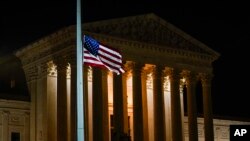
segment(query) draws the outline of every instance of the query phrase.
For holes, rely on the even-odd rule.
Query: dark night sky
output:
[[[243,6],[245,4],[229,4],[222,2],[214,4],[205,3],[197,5],[181,3],[169,3],[163,4],[163,2],[146,0],[143,2],[136,2],[128,1],[119,2],[115,0],[101,0],[97,1],[86,0],[82,0],[82,18],[83,22],[114,18],[141,14],[154,13],[166,20],[190,35],[204,43],[221,54],[220,58],[214,62],[214,75],[212,91],[214,114],[219,115],[250,118],[250,110],[248,110],[250,100],[248,99],[249,91],[249,71],[247,57],[249,55],[248,50],[250,38],[250,9]],[[0,56],[13,51],[27,44],[51,33],[63,27],[71,25],[76,23],[76,17],[75,0],[50,1],[49,2],[38,0],[32,2],[24,0],[13,5],[12,3],[6,3],[0,2],[0,52]]]

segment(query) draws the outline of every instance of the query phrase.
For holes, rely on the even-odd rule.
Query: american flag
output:
[[[120,73],[124,73],[124,71],[122,67],[122,55],[117,51],[101,44],[99,43],[94,39],[88,36],[84,35],[84,49],[83,47],[84,53],[84,64],[92,66],[100,67],[104,68],[108,68],[109,70],[114,72],[118,74],[119,75]]]

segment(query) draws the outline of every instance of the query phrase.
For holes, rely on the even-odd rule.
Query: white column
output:
[[[182,129],[183,141],[185,139],[184,134],[184,101],[183,88],[183,84],[180,84],[180,99],[181,111],[181,115]]]
[[[69,113],[68,120],[68,140],[71,141],[75,141],[77,137],[77,108],[76,101],[77,103],[76,92],[77,92],[76,79],[77,70],[75,55],[71,55],[73,56],[68,56],[67,60],[69,60],[70,66],[70,73],[68,74],[70,79],[70,86],[69,94],[71,94],[67,97],[69,98],[68,103],[69,103],[68,108],[69,106],[68,115]],[[85,71],[84,75],[88,74]],[[84,84],[86,83],[84,79],[83,80]],[[89,138],[85,138],[86,141]],[[83,131],[87,131],[87,129],[86,129]],[[85,95],[86,95],[85,91],[84,94]],[[80,65],[79,67],[81,67]]]
[[[153,90],[154,108],[154,140],[157,141],[164,141],[165,139],[165,122],[164,105],[163,88],[163,81],[162,72],[164,68],[163,66],[156,66],[154,71],[153,82]]]
[[[144,138],[143,136],[144,141],[149,141],[149,135],[148,120],[148,104],[147,100],[148,102],[147,95],[147,73],[148,72],[144,71],[142,73],[142,104],[143,110],[142,108],[143,112],[143,132]]]
[[[142,64],[138,64],[134,63],[133,70],[133,76],[132,80],[133,90],[133,123],[134,137],[134,141],[141,141],[145,140],[143,138],[143,117],[142,92],[142,77],[141,77],[143,66]]]
[[[67,62],[62,59],[60,60],[56,60],[57,70],[57,140],[60,141],[66,141],[67,139],[67,102],[67,83],[66,78]]]
[[[71,76],[70,78],[71,74],[71,68],[69,64],[68,64],[66,72],[66,80],[67,98],[66,97],[67,101],[67,125],[68,129],[67,127],[67,141],[71,141],[72,139],[71,133],[73,133],[71,128],[71,124],[72,116],[73,116],[75,115],[71,113],[72,109],[71,110],[72,105],[70,104],[72,104],[71,99],[72,98],[70,84],[71,86],[71,80],[70,82]]]
[[[83,76],[83,85],[84,89],[83,87],[84,95],[84,105],[85,103],[84,108],[85,108],[84,111],[85,120],[84,122],[85,128],[84,132],[85,130],[85,139],[86,141],[90,141],[89,138],[90,129],[89,128],[89,121],[90,123],[91,119],[89,119],[89,107],[90,109],[89,104],[89,100],[88,100],[90,96],[89,92],[88,94],[89,89],[88,84],[88,76],[89,68],[88,66],[84,66],[83,71],[84,71]]]
[[[93,85],[93,69],[90,67],[87,72],[88,72],[87,75],[88,75],[87,78],[87,83],[88,83],[87,85],[88,89],[87,88],[88,97],[87,95],[88,99],[88,123],[87,121],[88,125],[88,141],[93,141],[93,87],[92,89]]]
[[[179,87],[180,85],[180,74],[178,70],[169,70],[170,85],[171,97],[171,116],[172,124],[171,122],[172,128],[172,140],[175,141],[182,141],[183,137],[182,132],[182,123],[181,116],[180,93]]]
[[[128,122],[127,117],[128,119],[127,104],[127,98],[126,87],[124,87],[125,82],[126,78],[126,74],[122,75],[118,75],[114,73],[113,76],[113,108],[114,126],[114,137],[116,141],[120,141],[118,140],[127,138],[128,132]]]
[[[213,123],[212,107],[211,92],[211,76],[207,74],[202,74],[201,78],[202,84],[203,103],[204,119],[204,123],[205,137],[205,141],[212,141],[214,140]]]
[[[51,61],[47,63],[48,67],[47,74],[47,116],[48,114],[47,119],[47,140],[50,141],[56,141],[57,139],[57,126],[56,128],[57,120],[57,77],[57,73],[55,64]]]
[[[94,67],[93,70],[93,141],[107,141],[109,140],[109,136],[108,117],[108,97],[107,80],[107,70],[102,70],[99,68]]]
[[[165,119],[166,135],[166,139],[167,141],[171,141],[172,134],[171,131],[172,133],[171,126],[172,128],[171,123],[171,100],[170,89],[170,85],[169,76],[165,76],[167,77],[164,77],[164,101],[165,115]]]
[[[153,95],[154,97],[153,92],[153,76],[151,75],[154,75],[150,72],[151,73],[147,74],[146,87],[147,87],[146,92],[147,98],[146,96],[147,101],[147,105],[145,109],[147,109],[147,124],[146,124],[148,127],[148,135],[147,133],[148,139],[150,141],[154,141],[154,100]]]
[[[188,73],[186,77],[187,96],[187,102],[188,118],[188,122],[189,140],[192,141],[198,141],[197,117],[197,112],[196,97],[195,92],[196,80],[195,75],[189,72]]]

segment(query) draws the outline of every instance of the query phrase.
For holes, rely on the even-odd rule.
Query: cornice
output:
[[[13,109],[28,110],[30,109],[30,102],[19,101],[13,100],[8,100],[0,99],[1,107],[0,109],[5,109],[9,108]]]
[[[43,54],[43,53],[45,54],[48,52],[52,52],[57,50],[60,45],[65,44],[70,44],[75,43],[75,30],[74,32],[75,26],[69,26],[69,27],[62,29],[52,34],[38,40],[30,44],[15,52],[15,55],[20,58],[27,58],[31,56]],[[40,56],[37,56],[37,58],[40,58]]]

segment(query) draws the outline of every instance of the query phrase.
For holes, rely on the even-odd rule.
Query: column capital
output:
[[[133,62],[132,65],[132,73],[133,77],[132,81],[133,89],[132,87],[133,95],[133,113],[134,133],[134,140],[137,141],[137,140],[140,141],[144,140],[143,137],[143,112],[142,95],[142,73],[144,69],[145,64],[143,64],[139,62]]]
[[[179,80],[181,77],[181,70],[180,69],[168,68],[167,68],[165,72],[166,75],[170,77],[168,78],[172,81],[175,80]]]
[[[101,69],[102,74],[104,75],[108,75],[109,71],[108,69]],[[113,74],[117,75],[114,71]]]
[[[57,76],[56,66],[53,61],[49,61],[48,63],[47,61],[47,75],[50,76]]]
[[[131,73],[133,66],[133,62],[131,61],[127,61],[123,64],[125,72],[126,73]]]
[[[132,62],[128,65],[130,65],[130,68],[133,74],[139,74],[140,73],[141,74],[144,68],[145,64],[137,62]]]
[[[211,74],[204,73],[200,73],[199,76],[201,80],[203,86],[204,85],[211,85],[211,83],[213,75]]]
[[[69,80],[71,77],[71,66],[68,62],[66,70],[66,76]]]
[[[58,58],[53,60],[54,64],[55,63],[57,70],[57,71],[66,70],[68,68],[68,64],[69,64],[64,57],[60,57],[60,59]]]
[[[181,72],[181,74],[185,79],[185,83],[188,84],[193,84],[197,82],[198,78],[197,74],[194,72],[192,72],[188,70],[185,70]]]
[[[93,76],[93,71],[92,67],[86,67],[85,73],[87,73],[87,80],[90,82],[92,82],[93,78],[92,80]],[[87,70],[87,71],[86,72],[86,70]]]
[[[154,76],[160,76],[158,75],[162,76],[164,71],[165,71],[165,66],[161,65],[155,65],[153,68],[153,72]]]
[[[43,61],[45,62],[40,62],[36,64],[37,78],[40,78],[48,75],[48,64],[47,63],[49,62],[47,62]]]

